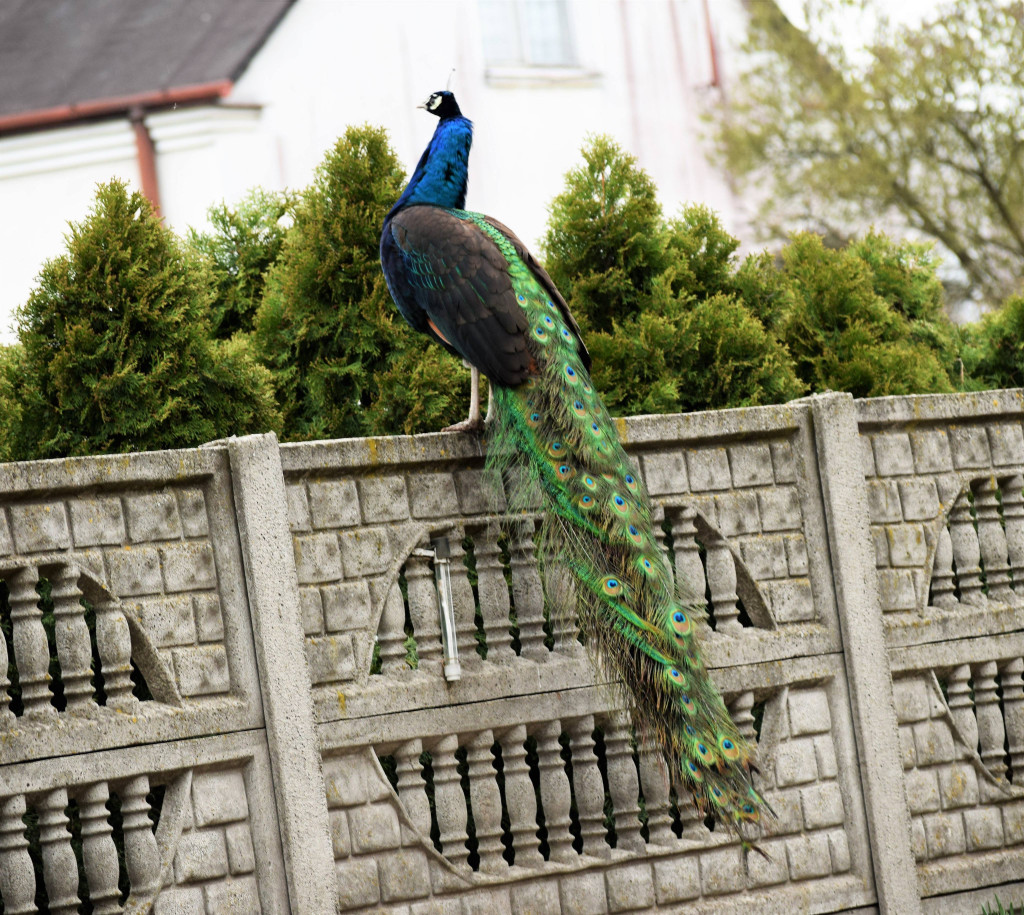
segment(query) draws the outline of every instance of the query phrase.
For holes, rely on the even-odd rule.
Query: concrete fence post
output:
[[[810,397],[834,583],[849,690],[878,903],[881,912],[902,915],[921,912],[915,861],[911,844],[911,819],[905,791],[899,742],[898,725],[871,539],[866,487],[861,460],[861,446],[854,400],[849,394],[831,393]]]
[[[272,433],[227,440],[235,505],[246,580],[273,777],[279,826],[291,909],[294,913],[329,913],[337,911],[333,855],[321,758],[317,741],[298,597],[298,588],[291,537],[288,526],[285,486],[277,437]]]

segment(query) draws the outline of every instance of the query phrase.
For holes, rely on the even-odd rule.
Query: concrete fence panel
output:
[[[4,465],[0,476],[0,912],[97,912],[499,912],[961,912],[1024,895],[1024,400],[1019,391],[858,401],[833,393],[774,407],[624,420],[619,432],[655,503],[659,535],[679,578],[708,603],[708,664],[740,728],[758,747],[758,785],[777,813],[757,851],[744,854],[735,836],[700,819],[672,786],[660,756],[634,738],[618,686],[597,676],[574,620],[562,611],[572,586],[563,570],[538,555],[536,510],[508,511],[501,484],[486,477],[481,443],[469,436],[437,435],[279,445],[273,435],[228,440],[194,450]],[[437,577],[442,566],[450,573],[453,627],[443,640]]]

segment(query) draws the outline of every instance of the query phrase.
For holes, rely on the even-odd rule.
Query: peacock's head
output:
[[[433,93],[420,107],[425,109],[442,120],[447,118],[463,116],[452,92],[447,90],[442,90]]]

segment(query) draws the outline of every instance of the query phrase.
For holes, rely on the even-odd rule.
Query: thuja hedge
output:
[[[287,440],[436,430],[463,417],[468,397],[468,374],[455,359],[409,330],[391,305],[378,263],[379,226],[405,181],[402,168],[382,129],[366,126],[349,129],[328,153],[307,190],[289,195],[255,190],[234,208],[221,204],[211,209],[211,228],[179,240],[153,213],[146,199],[116,181],[99,186],[92,212],[69,230],[65,251],[43,265],[37,286],[18,315],[19,344],[0,350],[0,403],[7,421],[0,457],[8,460],[194,445],[232,434],[274,430]],[[872,233],[836,250],[813,234],[795,234],[781,250],[738,256],[739,243],[706,206],[687,206],[670,219],[663,214],[652,179],[611,139],[590,139],[552,207],[540,254],[576,315],[594,359],[594,379],[613,413],[671,412],[783,402],[813,391],[840,390],[862,397],[1024,385],[1024,296],[1013,296],[976,324],[957,327],[946,317],[937,261],[927,246]]]
[[[202,444],[227,434],[259,431],[280,426],[269,373],[257,360],[244,339],[215,340],[210,325],[214,288],[207,265],[155,217],[148,199],[115,180],[98,188],[93,209],[83,222],[71,225],[65,252],[43,265],[38,284],[18,314],[19,346],[8,349],[0,362],[3,377],[0,391],[8,421],[1,446],[9,460],[168,448]]]

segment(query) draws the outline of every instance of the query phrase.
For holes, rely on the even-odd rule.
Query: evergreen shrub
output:
[[[257,363],[245,341],[219,342],[210,337],[211,285],[205,267],[154,214],[148,199],[116,180],[98,187],[94,208],[83,222],[70,225],[66,252],[43,265],[38,284],[17,316],[20,345],[1,363],[5,378],[0,395],[8,393],[21,407],[9,429],[9,458],[24,459],[195,446],[227,435],[274,430],[279,423],[266,370]]]
[[[432,430],[464,417],[468,401],[469,373],[450,355],[428,349],[434,345],[410,329],[392,304],[379,264],[379,240],[382,220],[403,189],[403,171],[383,128],[350,127],[321,164],[312,185],[302,194],[280,255],[267,274],[265,293],[255,322],[254,339],[261,357],[273,374],[286,439],[307,439]],[[418,379],[428,380],[438,387],[421,387]]]

